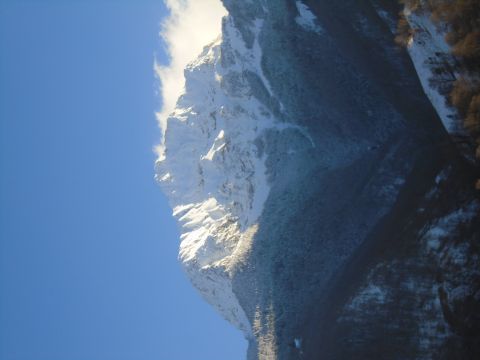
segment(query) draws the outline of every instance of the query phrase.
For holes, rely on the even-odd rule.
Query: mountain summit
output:
[[[185,68],[185,89],[167,120],[163,150],[156,164],[156,176],[170,202],[181,229],[180,260],[195,287],[226,319],[241,330],[249,341],[248,359],[390,359],[475,359],[480,353],[479,199],[474,187],[475,167],[460,152],[445,121],[441,94],[432,95],[424,72],[419,70],[433,47],[416,43],[408,52],[393,41],[400,8],[396,1],[379,0],[349,1],[222,0],[229,14],[223,18],[221,35]]]

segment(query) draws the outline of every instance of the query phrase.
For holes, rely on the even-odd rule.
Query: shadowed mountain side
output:
[[[418,232],[434,218],[425,215],[418,222],[416,213],[442,170],[449,167],[465,175],[455,189],[466,195],[472,171],[459,158],[435,111],[423,91],[407,52],[395,46],[394,36],[371,1],[306,1],[322,30],[317,32],[303,30],[295,21],[298,11],[293,1],[267,1],[263,10],[255,15],[264,21],[259,41],[263,51],[262,68],[273,90],[272,98],[265,102],[285,120],[304,127],[313,146],[306,142],[299,152],[288,151],[294,139],[290,133],[271,133],[266,144],[268,174],[272,187],[246,264],[236,269],[233,279],[233,288],[254,328],[256,340],[251,342],[248,359],[372,359],[390,359],[396,354],[402,358],[423,358],[439,345],[420,332],[418,322],[429,316],[443,317],[442,313],[415,312],[420,302],[429,300],[439,264],[422,260]],[[367,316],[347,317],[344,309],[370,278],[373,268],[387,279],[389,271],[397,274],[395,280],[384,279],[392,290],[392,301],[378,312],[370,311]],[[249,4],[224,0],[225,4],[244,38],[248,39]],[[400,285],[407,273],[426,286],[403,291]],[[387,9],[394,18],[398,9],[392,0]],[[453,211],[461,202],[443,208],[444,212]],[[302,339],[301,350],[295,343],[295,339]]]
[[[479,203],[473,189],[474,171],[459,155],[430,100],[426,97],[408,52],[393,42],[399,8],[396,0],[289,1],[285,0],[222,0],[229,13],[222,20],[222,36],[209,45],[185,69],[185,90],[167,121],[164,149],[156,164],[157,177],[168,197],[181,228],[180,260],[194,286],[221,315],[242,331],[249,341],[248,360],[343,359],[456,359],[475,358],[480,296],[478,219]]]

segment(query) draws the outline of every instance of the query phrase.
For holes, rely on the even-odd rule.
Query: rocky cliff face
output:
[[[248,359],[469,359],[478,356],[480,286],[479,255],[479,202],[473,188],[474,170],[463,160],[424,91],[408,53],[394,45],[393,30],[399,8],[395,1],[344,1],[223,0],[229,14],[223,21],[221,38],[206,47],[201,55],[185,69],[186,87],[169,119],[165,137],[165,152],[157,162],[157,176],[181,225],[180,259],[196,288],[224,317],[244,332],[250,343]]]

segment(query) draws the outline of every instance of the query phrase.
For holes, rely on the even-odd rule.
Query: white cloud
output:
[[[174,109],[176,101],[183,91],[184,87],[184,78],[183,71],[188,63],[196,58],[201,52],[203,47],[215,39],[221,33],[221,18],[227,13],[220,0],[163,0],[170,11],[170,15],[162,24],[161,37],[164,39],[171,62],[166,66],[155,63],[155,71],[161,82],[161,88],[162,106],[161,111],[156,114],[163,134],[166,128],[166,120],[168,116]]]

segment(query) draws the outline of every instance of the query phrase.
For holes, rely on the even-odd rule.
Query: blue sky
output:
[[[152,69],[154,54],[165,62],[158,37],[159,23],[166,12],[160,1],[28,1],[0,0],[0,319],[0,359],[5,360],[226,360],[245,359],[246,344],[240,333],[223,320],[192,288],[177,261],[178,233],[165,198],[153,180],[154,146],[160,137],[153,113],[160,107]]]

